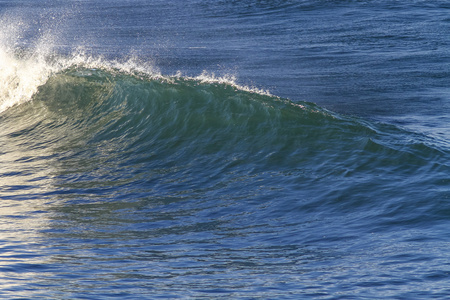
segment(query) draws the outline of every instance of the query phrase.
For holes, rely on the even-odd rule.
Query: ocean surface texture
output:
[[[120,0],[100,1],[0,0],[0,298],[19,299],[450,299],[450,2],[446,0],[282,0]]]

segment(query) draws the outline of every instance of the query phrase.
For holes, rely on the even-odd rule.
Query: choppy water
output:
[[[102,299],[174,298],[275,299],[421,299],[450,297],[450,202],[449,83],[450,73],[450,6],[444,1],[133,1],[94,1],[4,1],[0,3],[0,173],[0,296],[5,298]]]

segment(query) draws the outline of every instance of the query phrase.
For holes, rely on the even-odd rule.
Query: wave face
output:
[[[58,249],[77,241],[96,239],[89,251],[102,250],[86,260],[74,249],[76,264],[64,265],[78,276],[90,277],[85,268],[102,257],[104,251],[109,251],[116,261],[131,260],[128,264],[119,265],[115,276],[139,283],[143,276],[155,280],[161,275],[151,269],[163,263],[171,281],[192,276],[190,269],[218,268],[217,274],[199,284],[207,289],[230,268],[224,265],[213,267],[218,255],[244,272],[228,282],[233,285],[246,278],[253,282],[261,270],[278,278],[282,265],[294,272],[288,280],[299,271],[298,259],[314,270],[337,256],[342,260],[353,260],[351,247],[360,247],[361,235],[391,235],[393,228],[408,232],[419,226],[431,227],[448,218],[449,150],[444,146],[422,135],[405,131],[391,125],[373,123],[332,113],[312,103],[297,103],[236,85],[232,81],[204,76],[193,78],[178,76],[169,77],[108,67],[98,68],[73,65],[50,75],[45,83],[37,87],[31,98],[7,109],[0,115],[1,177],[3,202],[24,201],[48,217],[43,224],[27,219],[27,225],[39,226],[42,235],[51,241],[36,259],[53,257],[52,261],[40,263],[53,275],[38,277],[32,285],[50,284],[57,277],[57,286],[66,281],[65,277],[53,273],[65,258]],[[159,282],[158,289],[171,291],[171,286]],[[151,260],[147,260],[140,251],[150,251]],[[246,265],[252,261],[260,266],[257,270]],[[186,258],[182,266],[170,263]],[[405,247],[411,242],[403,241],[397,247]],[[337,248],[326,249],[330,244]]]
[[[80,199],[89,199],[94,185],[100,196],[111,197],[109,193],[131,185],[135,189],[160,196],[195,191],[194,195],[221,191],[228,196],[238,189],[244,180],[258,188],[263,181],[266,188],[280,185],[294,188],[297,194],[305,189],[310,197],[316,193],[317,201],[328,202],[316,185],[328,180],[335,181],[332,189],[327,192],[330,199],[353,197],[355,185],[363,190],[372,189],[370,194],[377,193],[377,176],[382,184],[384,175],[394,173],[399,177],[408,176],[408,184],[420,184],[425,173],[446,166],[438,163],[434,157],[446,152],[426,137],[402,131],[392,126],[373,124],[331,113],[311,103],[293,103],[288,100],[243,89],[231,82],[207,77],[200,78],[166,77],[137,73],[133,74],[119,70],[72,67],[51,76],[46,83],[38,88],[31,101],[9,110],[3,115],[4,123],[21,118],[29,121],[16,126],[4,125],[11,130],[4,137],[32,141],[36,139],[52,152],[65,179],[59,187]],[[394,191],[402,188],[402,182],[393,181],[391,187]],[[120,193],[129,194],[130,190],[124,188]],[[418,192],[414,188],[407,193]],[[77,188],[86,185],[90,188]]]
[[[229,198],[244,192],[251,198],[279,197],[280,190],[287,195],[279,205],[293,205],[290,193],[295,195],[297,205],[332,205],[332,209],[355,209],[380,204],[370,199],[389,196],[399,202],[408,197],[422,201],[440,196],[439,186],[448,181],[445,176],[448,165],[448,150],[423,136],[403,131],[393,126],[373,124],[331,113],[311,103],[293,103],[288,100],[243,89],[234,84],[216,79],[151,76],[147,74],[131,73],[118,70],[72,67],[51,76],[46,83],[38,88],[31,101],[10,109],[3,114],[3,144],[27,142],[21,148],[22,153],[45,150],[44,161],[50,154],[53,170],[43,178],[52,177],[60,197],[90,201],[92,196],[114,200],[119,194],[125,197],[130,194],[140,198],[180,195],[190,198],[208,198],[212,195],[225,195]],[[436,186],[435,194],[415,188],[425,183],[429,186]],[[372,196],[363,197],[358,191]],[[21,125],[13,125],[19,118]],[[403,203],[406,209],[411,203]],[[18,193],[15,187],[12,196]],[[41,187],[38,179],[36,188]]]

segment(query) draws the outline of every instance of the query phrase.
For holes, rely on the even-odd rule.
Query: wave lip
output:
[[[144,63],[133,57],[124,62],[118,61],[108,61],[100,57],[96,58],[86,55],[82,48],[75,50],[71,55],[65,56],[61,56],[52,50],[52,46],[43,43],[30,50],[11,49],[7,47],[0,47],[0,112],[4,111],[11,106],[32,100],[34,94],[38,92],[39,87],[44,85],[50,79],[67,70],[75,68],[86,69],[102,69],[107,70],[112,73],[121,72],[132,74],[137,73],[145,74],[145,76],[159,76],[158,70],[149,63]]]
[[[53,67],[45,62],[42,57],[33,55],[30,57],[23,59],[19,59],[9,53],[3,49],[0,49],[0,112],[14,105],[31,99],[32,95],[36,92],[38,87],[45,83],[48,78],[55,70]]]

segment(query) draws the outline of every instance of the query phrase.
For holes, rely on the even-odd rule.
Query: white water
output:
[[[148,58],[144,61],[135,55],[131,54],[127,58],[120,60],[109,60],[99,56],[93,56],[86,53],[84,45],[74,46],[69,55],[62,55],[57,51],[63,39],[64,33],[62,27],[57,25],[64,23],[64,15],[59,19],[52,14],[47,24],[36,31],[40,34],[32,40],[25,43],[23,41],[30,27],[30,17],[11,14],[5,14],[0,17],[0,25],[2,29],[0,33],[0,113],[11,107],[31,100],[33,96],[38,90],[40,86],[44,85],[51,76],[68,68],[79,66],[86,68],[98,69],[99,68],[114,72],[118,71],[134,75],[169,81],[182,78],[208,84],[225,84],[230,85],[237,89],[260,94],[271,95],[269,91],[238,84],[236,75],[227,74],[218,76],[211,72],[203,71],[200,75],[192,77],[184,75],[180,72],[170,76],[163,76],[160,72]]]

